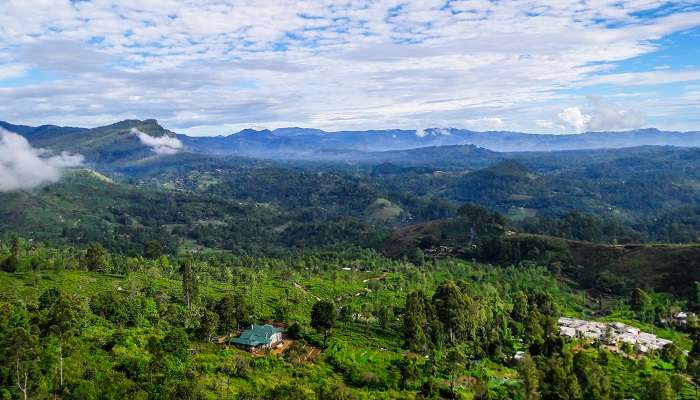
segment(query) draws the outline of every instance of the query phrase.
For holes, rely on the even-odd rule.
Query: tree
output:
[[[89,245],[86,251],[84,259],[84,265],[87,269],[91,271],[102,272],[107,272],[109,262],[108,261],[108,256],[107,252],[104,248],[100,243],[94,242]]]
[[[421,374],[421,370],[420,370],[417,357],[414,355],[408,355],[404,357],[396,360],[391,363],[399,370],[400,378],[400,389],[406,390],[416,381],[420,378]]]
[[[695,328],[694,331],[691,336],[692,340],[692,346],[691,350],[689,354],[692,358],[696,359],[700,359],[700,328]]]
[[[391,307],[385,305],[381,305],[376,311],[376,316],[378,320],[380,326],[385,329],[391,326],[391,324],[394,319],[394,315]]]
[[[39,322],[42,329],[56,337],[58,348],[58,357],[59,385],[63,388],[64,378],[63,370],[65,344],[67,340],[79,333],[84,326],[87,313],[87,306],[82,299],[76,296],[63,292],[55,288],[45,290],[40,297],[40,309]]]
[[[450,377],[450,391],[452,395],[452,398],[455,398],[455,389],[456,381],[464,367],[466,362],[466,358],[462,352],[455,348],[452,348],[448,353],[445,360],[446,362],[446,372]]]
[[[193,268],[193,262],[191,258],[187,257],[182,260],[180,270],[182,277],[182,283],[184,302],[190,310],[198,295],[198,287],[197,280]]]
[[[38,338],[25,329],[20,327],[15,329],[9,343],[14,352],[15,370],[15,384],[17,388],[22,394],[24,400],[28,398],[29,389],[31,372],[34,368],[34,364],[36,364],[37,354],[37,346]]]
[[[248,304],[243,296],[239,296],[236,300],[236,311],[235,315],[239,328],[241,324],[248,325],[252,323],[251,316],[251,308],[249,304]]]
[[[573,368],[585,398],[590,399],[608,399],[611,391],[610,383],[607,378],[603,373],[600,366],[592,360],[590,356],[585,352],[581,351],[574,355],[573,364]]]
[[[646,395],[647,400],[671,400],[676,398],[671,385],[670,381],[667,376],[659,373],[655,373],[649,380],[646,387],[647,397]]]
[[[282,299],[277,302],[274,308],[274,316],[275,320],[280,321],[286,321],[289,315],[291,307],[288,301]]]
[[[426,300],[424,295],[420,292],[412,292],[407,295],[405,310],[403,316],[403,334],[407,345],[411,350],[418,351],[423,351],[427,350],[428,340],[427,332],[428,326],[428,322],[426,312]]]
[[[632,309],[637,312],[639,318],[645,321],[649,322],[653,317],[653,313],[654,309],[653,304],[653,300],[651,296],[643,290],[637,287],[632,293],[631,302]]]
[[[292,339],[297,339],[301,338],[302,334],[303,334],[301,325],[297,322],[293,322],[287,329],[285,333],[288,337]]]
[[[3,262],[2,269],[7,272],[15,272],[19,269],[21,245],[19,238],[14,237],[11,242],[10,256]]]
[[[223,332],[228,333],[236,331],[238,327],[238,324],[236,316],[237,306],[235,298],[231,294],[227,294],[215,305],[215,309],[219,317],[219,325]]]
[[[450,344],[454,344],[456,338],[462,337],[465,330],[466,318],[465,313],[470,307],[458,286],[453,281],[446,281],[439,286],[433,297],[433,307],[436,313],[437,317],[441,322],[449,335],[449,340]]]
[[[165,252],[163,245],[159,241],[155,240],[151,240],[145,243],[144,250],[144,254],[143,252],[144,257],[151,259],[156,259],[162,256]]]
[[[161,346],[163,352],[181,360],[187,358],[189,347],[189,341],[186,332],[180,328],[174,328],[169,330],[162,340]]]
[[[540,398],[539,388],[540,384],[540,379],[537,366],[531,357],[527,354],[520,360],[519,360],[517,368],[519,376],[523,383],[522,390],[523,388],[523,398],[526,400],[535,400]]]
[[[323,331],[324,336],[323,341],[323,346],[326,347],[327,339],[329,332],[335,324],[336,316],[335,306],[330,302],[321,300],[312,306],[311,317],[311,326],[318,331]]]
[[[215,336],[218,330],[219,322],[219,317],[217,313],[208,309],[204,309],[200,323],[200,330],[199,328],[200,337],[209,341]]]
[[[415,252],[414,259],[415,263],[418,265],[424,265],[425,263],[425,257],[424,252],[419,248],[421,247],[417,247]]]

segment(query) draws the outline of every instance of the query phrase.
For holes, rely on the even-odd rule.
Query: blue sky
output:
[[[197,135],[225,134],[249,127],[304,126],[329,130],[399,128],[457,127],[478,130],[513,130],[540,133],[574,133],[592,130],[620,130],[651,126],[671,130],[700,130],[700,0],[669,2],[642,0],[601,0],[497,1],[493,0],[409,1],[294,1],[126,0],[120,1],[0,0],[0,119],[16,123],[97,126],[128,118],[155,118],[172,131]]]

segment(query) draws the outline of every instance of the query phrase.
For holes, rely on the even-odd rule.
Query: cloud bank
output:
[[[639,107],[660,128],[694,129],[699,101],[678,97],[683,88],[700,81],[700,62],[694,57],[700,25],[700,6],[697,0],[665,2],[647,0],[553,1],[405,0],[312,1],[184,0],[117,1],[20,0],[0,2],[0,113],[6,120],[30,125],[53,124],[77,126],[100,126],[122,119],[155,118],[170,128],[190,134],[224,134],[259,124],[269,128],[303,126],[334,130],[445,126],[466,127],[478,129],[536,130],[535,121],[555,118],[562,108],[580,104],[590,92],[612,97],[636,91],[650,93],[643,104],[617,97],[624,108]],[[487,116],[503,116],[503,127],[495,120],[477,121]]]
[[[151,136],[133,127],[130,131],[135,134],[143,144],[151,148],[153,152],[159,155],[171,155],[176,154],[183,149],[183,145],[181,141],[175,137],[165,135],[158,137]]]
[[[74,155],[64,152],[55,156],[48,156],[46,150],[33,148],[25,138],[19,135],[0,128],[0,192],[6,192],[33,188],[44,184],[57,182],[60,178],[63,169],[78,166],[83,163],[83,157],[79,155]]]

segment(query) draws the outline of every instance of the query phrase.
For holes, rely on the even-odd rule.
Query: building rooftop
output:
[[[262,325],[253,325],[242,333],[242,334],[231,341],[232,343],[242,345],[254,347],[269,344],[271,340],[272,335],[282,332],[282,329],[280,329],[268,324]]]

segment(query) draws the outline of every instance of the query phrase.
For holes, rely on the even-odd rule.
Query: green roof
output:
[[[236,344],[254,347],[270,344],[271,340],[270,339],[273,334],[282,332],[282,330],[271,325],[268,324],[264,325],[252,325],[251,328],[247,329],[238,337],[234,338],[231,342]]]

